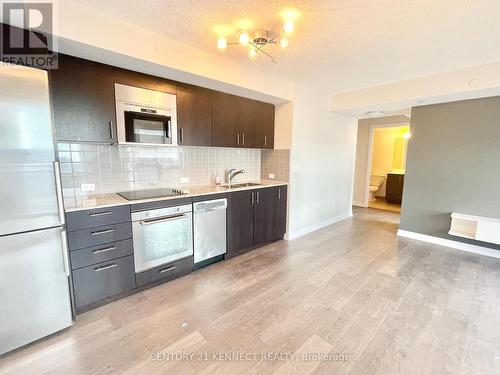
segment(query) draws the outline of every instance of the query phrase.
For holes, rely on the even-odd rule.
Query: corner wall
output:
[[[305,85],[296,85],[295,89],[293,115],[293,129],[291,153],[290,201],[289,214],[288,238],[293,239],[316,230],[352,215],[352,187],[354,164],[354,153],[356,141],[356,119],[331,112],[329,106],[329,95],[313,87]]]
[[[445,239],[483,246],[500,250],[500,246],[448,235],[450,224],[450,214],[454,212],[496,218],[500,218],[500,200],[498,196],[500,181],[500,128],[499,124],[500,114],[500,97],[478,99],[419,107],[412,109],[411,130],[412,136],[409,142],[407,160],[400,229]]]

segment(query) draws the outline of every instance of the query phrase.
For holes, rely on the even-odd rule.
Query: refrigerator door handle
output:
[[[57,199],[58,206],[59,210],[58,212],[61,225],[64,225],[65,223],[64,207],[61,181],[60,170],[60,166],[58,161],[54,161],[53,163],[54,165],[55,183]]]
[[[70,275],[70,269],[69,265],[68,252],[67,239],[66,230],[62,228],[61,231],[61,242],[62,248],[63,262],[65,275],[69,277]]]

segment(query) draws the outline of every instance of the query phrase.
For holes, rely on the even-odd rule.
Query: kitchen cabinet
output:
[[[400,174],[394,174],[390,173],[387,175],[386,188],[386,201],[389,203],[401,204],[402,200],[404,181],[404,175]]]
[[[82,308],[94,303],[116,295],[122,294],[135,288],[134,260],[132,255],[123,257],[75,270],[72,272],[74,288],[75,302],[78,311],[82,311]]]
[[[71,262],[73,289],[75,300],[76,309],[78,313],[88,310],[93,305],[130,291],[135,288],[135,276],[130,209],[129,205],[85,210],[65,213],[68,232],[69,257]]]
[[[259,246],[271,242],[275,240],[278,232],[280,211],[279,209],[278,190],[275,188],[268,188],[264,189],[259,189],[254,192],[256,197],[254,207],[254,239],[253,246]]]
[[[201,146],[212,146],[212,90],[189,85],[179,85],[177,89],[177,113],[178,145]]]
[[[114,82],[177,95],[177,126],[179,145],[272,149],[274,144],[274,105],[200,87],[172,81],[166,79],[103,64],[62,54],[59,54],[59,68],[49,72],[50,86],[53,105],[54,119],[57,141],[66,141],[106,143],[116,143],[116,122],[114,88]]]
[[[244,98],[238,98],[239,103],[238,124],[238,130],[241,140],[239,146],[245,148],[263,148],[264,141],[262,123],[262,115],[260,105],[260,103],[256,101]]]
[[[228,209],[228,248],[227,257],[233,257],[254,248],[283,238],[286,231],[286,186],[279,186],[277,187],[272,187],[234,192],[230,194],[230,205]]]
[[[239,147],[241,142],[239,132],[238,125],[240,106],[239,98],[236,96],[220,92],[215,92],[212,96],[212,145],[218,147]]]
[[[274,142],[274,105],[215,91],[212,97],[212,145],[220,147],[263,148],[273,148]]]
[[[229,205],[227,213],[228,217],[228,225],[227,229],[228,243],[227,256],[230,257],[237,255],[242,252],[253,247],[254,226],[254,206],[255,194],[253,190],[246,190],[242,191],[232,192],[229,196]]]
[[[265,103],[260,103],[260,106],[262,126],[263,144],[259,145],[264,149],[274,149],[274,141],[275,119],[275,107],[273,104]]]
[[[278,225],[276,234],[279,239],[284,237],[286,233],[287,217],[287,186],[286,185],[277,187],[278,193],[278,199],[279,203],[278,208],[279,213],[278,220]]]
[[[58,69],[50,70],[49,77],[53,108],[53,116],[57,141],[77,141],[107,143],[116,143],[114,94],[113,83],[114,68],[110,66],[61,54],[59,54]]]

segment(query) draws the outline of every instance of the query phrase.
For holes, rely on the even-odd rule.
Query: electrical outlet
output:
[[[181,177],[180,182],[183,183],[189,183],[189,178],[187,177]]]
[[[269,179],[275,179],[275,174],[271,173],[269,175]]]
[[[81,190],[84,191],[94,191],[95,189],[95,184],[81,184]]]

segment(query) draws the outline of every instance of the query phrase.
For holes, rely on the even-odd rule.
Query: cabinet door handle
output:
[[[184,138],[183,133],[183,129],[181,126],[180,131],[180,143],[183,143]]]
[[[107,229],[105,230],[98,231],[92,232],[90,234],[91,236],[100,235],[111,233],[115,231],[114,229]]]
[[[240,144],[240,133],[237,133],[237,146],[241,145]]]
[[[95,271],[98,272],[109,269],[117,267],[117,265],[118,264],[115,263],[107,265],[94,268]]]
[[[113,121],[109,121],[110,138],[113,142],[114,140],[114,134],[113,125]]]
[[[163,273],[175,270],[176,268],[176,266],[172,265],[170,266],[168,266],[159,270],[159,273]]]
[[[278,200],[281,200],[281,190],[279,187],[278,192]]]
[[[89,217],[94,217],[107,215],[112,214],[112,211],[104,211],[106,212],[93,213],[89,213]]]
[[[255,202],[254,193],[253,191],[251,194],[251,203],[253,206]]]
[[[109,247],[100,249],[93,250],[92,252],[93,254],[97,254],[110,251],[114,250],[117,248],[114,246]]]
[[[242,133],[242,145],[245,146],[245,133]]]
[[[264,146],[267,147],[267,136],[264,136]]]
[[[257,190],[256,195],[257,196],[256,203],[259,204],[260,202],[260,194]]]

